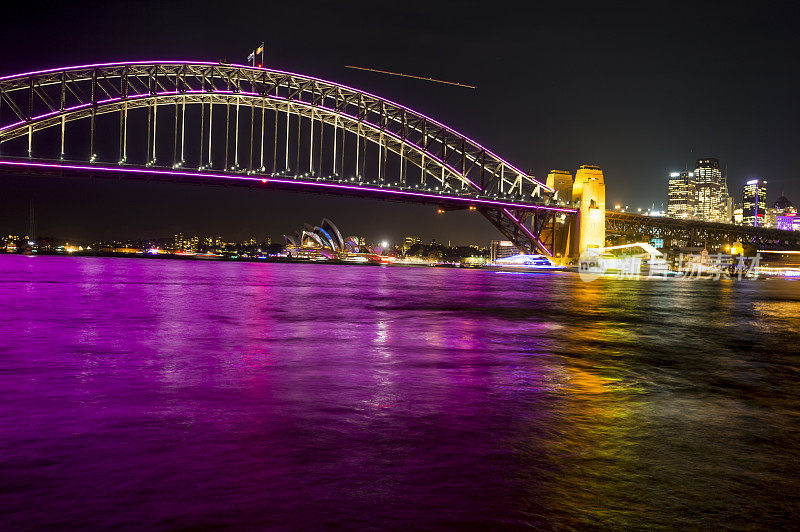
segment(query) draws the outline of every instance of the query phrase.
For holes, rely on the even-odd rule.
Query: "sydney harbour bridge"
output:
[[[20,175],[95,176],[231,185],[354,196],[430,204],[445,210],[468,209],[482,213],[503,235],[523,251],[553,255],[568,253],[569,231],[580,232],[581,205],[559,196],[552,188],[464,134],[407,107],[364,91],[303,74],[217,62],[175,61],[150,61],[100,64],[52,69],[0,77],[0,170]],[[621,221],[605,216],[603,199],[592,207],[603,211],[600,223],[613,231],[624,227],[634,234],[651,235],[664,231],[643,217]],[[783,248],[798,247],[798,239],[784,231],[768,235],[755,229],[743,235],[755,244]],[[706,237],[716,235],[714,228],[704,228]]]

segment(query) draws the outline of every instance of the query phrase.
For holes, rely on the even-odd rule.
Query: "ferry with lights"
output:
[[[528,254],[519,254],[508,257],[500,258],[481,267],[485,269],[496,271],[504,271],[521,272],[532,271],[536,272],[563,271],[566,267],[556,264],[548,257],[544,255]]]

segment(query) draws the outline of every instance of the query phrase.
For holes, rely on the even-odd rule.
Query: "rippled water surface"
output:
[[[0,256],[0,517],[2,529],[317,529],[325,526],[378,529],[655,527],[674,528],[729,527],[743,529],[796,526],[800,515],[800,283],[777,281],[639,281],[604,279],[585,284],[576,275],[505,274],[471,270],[95,258]]]

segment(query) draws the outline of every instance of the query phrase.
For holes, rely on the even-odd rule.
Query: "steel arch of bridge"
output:
[[[297,160],[293,182],[300,188],[313,188],[307,177],[332,185],[343,180],[346,132],[356,136],[355,175],[341,192],[351,194],[377,187],[362,183],[361,168],[365,166],[367,142],[378,149],[377,167],[379,191],[392,192],[411,201],[437,202],[451,209],[474,205],[505,235],[527,251],[549,247],[539,240],[540,231],[556,213],[573,211],[552,205],[552,190],[470,138],[421,113],[372,94],[321,79],[288,72],[219,63],[170,61],[102,64],[47,70],[0,78],[0,147],[12,140],[26,137],[28,167],[80,169],[82,162],[99,173],[135,169],[128,159],[128,111],[147,109],[147,155],[143,165],[154,176],[210,176],[211,172],[245,181],[270,181],[275,186],[277,178],[290,178],[289,149],[290,117],[297,117]],[[104,167],[95,159],[96,117],[111,113],[120,114],[119,157],[116,166]],[[333,176],[314,175],[322,172],[322,138],[315,170],[314,135],[316,122],[321,138],[327,125],[342,134],[341,171],[337,174],[336,138],[333,142]],[[172,165],[165,164],[156,157],[158,109],[164,106],[174,106],[174,145]],[[85,119],[90,122],[89,147],[84,160],[64,163],[67,123]],[[190,169],[184,157],[186,105],[200,105],[199,163]],[[34,157],[34,132],[60,127],[60,152],[53,163]],[[215,105],[226,106],[225,156],[223,165],[212,160],[212,110]],[[240,164],[239,119],[241,107],[250,111],[250,138],[247,165]],[[303,118],[311,122],[308,161],[309,175],[299,176],[301,132]],[[267,109],[275,114],[275,139],[272,160],[265,160],[264,114]],[[284,169],[278,170],[277,143],[278,115],[285,115],[286,144]],[[255,145],[253,128],[255,113],[261,112],[258,163],[253,163]],[[231,162],[229,158],[230,107],[235,107],[235,147]],[[388,153],[398,155],[399,171],[394,177],[386,176]],[[411,187],[408,177],[409,165],[419,169],[419,183]],[[207,152],[203,127],[206,107],[208,111]],[[360,162],[362,141],[365,152]]]

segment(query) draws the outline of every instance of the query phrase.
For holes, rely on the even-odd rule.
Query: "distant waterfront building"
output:
[[[697,217],[705,221],[722,222],[727,221],[728,197],[727,183],[720,169],[719,160],[715,158],[705,158],[696,160],[694,175],[697,197]]]
[[[494,240],[490,242],[490,260],[495,261],[495,260],[519,254],[520,252],[518,248],[514,246],[512,242],[508,241],[502,241]]]
[[[772,209],[774,209],[776,214],[776,225],[778,229],[791,231],[800,229],[800,219],[797,215],[797,208],[782,194],[772,205]]]
[[[793,215],[777,215],[776,220],[777,228],[783,230],[790,231],[794,230],[794,221],[797,217]]]
[[[727,198],[725,212],[725,223],[733,223],[734,209],[734,200],[732,196],[728,195]]]
[[[766,207],[767,181],[760,179],[748,180],[744,187],[743,194],[743,225],[758,227],[762,227],[766,225]]]
[[[558,200],[564,204],[570,204],[572,201],[573,181],[573,177],[570,172],[561,170],[551,170],[547,177],[546,185],[556,190]]]
[[[743,208],[741,203],[737,203],[733,210],[733,223],[737,225],[742,225],[743,221]]]
[[[694,218],[697,213],[697,197],[696,184],[694,178],[694,173],[689,171],[682,171],[680,172],[673,172],[670,174],[668,194],[668,201],[667,212],[668,216],[676,218]]]
[[[788,199],[785,195],[781,195],[772,205],[772,208],[776,209],[777,215],[786,215],[797,214],[797,210],[795,206]]]
[[[210,236],[203,239],[203,246],[207,251],[214,250],[222,250],[225,246],[225,242],[221,236]]]
[[[763,227],[770,228],[777,228],[777,210],[771,207],[767,207],[765,211],[764,223]]]
[[[183,251],[195,253],[198,251],[200,240],[198,236],[188,237],[184,237],[181,232],[174,235],[173,250],[176,251]]]
[[[365,252],[363,238],[355,236],[344,238],[339,230],[327,217],[319,226],[313,226],[309,224],[304,224],[304,229],[289,235],[284,235],[286,246],[284,250],[288,256],[295,258],[318,260],[339,259],[346,260],[354,255]]]

